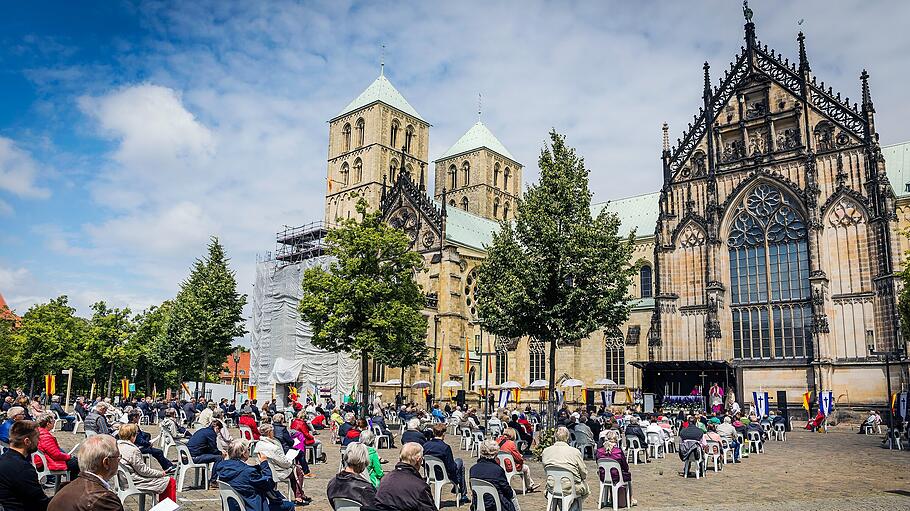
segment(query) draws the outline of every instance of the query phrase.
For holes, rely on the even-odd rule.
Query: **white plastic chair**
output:
[[[240,425],[239,427],[240,435],[241,439],[245,440],[249,445],[251,455],[255,451],[255,447],[259,440],[255,440],[253,436],[252,431],[248,426]]]
[[[751,430],[752,431],[747,431],[747,435],[749,442],[751,452],[760,453],[764,453],[763,447],[763,443],[761,438],[761,434],[757,431]]]
[[[661,453],[665,453],[665,445],[659,433],[655,432],[646,432],[646,438],[648,455],[653,458],[660,458],[665,456]]]
[[[126,505],[126,499],[132,496],[136,496],[137,498],[140,511],[144,511],[146,507],[146,498],[147,496],[152,498],[151,502],[155,502],[157,495],[153,492],[139,490],[136,486],[131,474],[122,465],[118,467],[117,475],[113,479],[113,486],[122,504]],[[124,488],[124,481],[126,486]]]
[[[707,440],[706,443],[706,450],[705,465],[707,469],[707,461],[709,457],[712,460],[714,473],[722,469],[722,465],[724,461],[724,456],[722,450],[721,444],[715,441]]]
[[[379,425],[375,424],[372,427],[375,436],[376,448],[381,448],[383,441],[385,442],[386,448],[390,448],[391,444],[391,440],[390,435],[383,434],[381,429]]]
[[[62,428],[66,421],[62,418],[58,412],[52,411],[55,418],[54,422],[51,429],[51,433],[55,431]],[[59,423],[59,428],[58,426]]]
[[[226,482],[218,481],[219,489],[219,494],[222,506],[222,511],[231,511],[230,501],[233,500],[235,503],[235,509],[246,510],[245,502],[241,496],[229,485]]]
[[[604,479],[600,483],[600,494],[598,500],[598,507],[603,507],[608,503],[603,499],[606,495],[606,489],[610,488],[610,494],[613,509],[618,510],[618,498],[620,489],[624,489],[626,493],[626,498],[627,508],[631,503],[631,489],[628,481],[624,480],[623,474],[621,466],[617,461],[609,459],[602,459],[597,462],[598,471],[603,468],[604,472]],[[612,476],[612,469],[618,473],[618,481],[614,483]]]
[[[626,437],[627,460],[633,461],[633,464],[640,464],[640,455],[646,455],[645,450],[641,445],[639,438],[635,437]]]
[[[360,504],[350,499],[338,497],[338,498],[333,499],[332,503],[335,511],[361,511],[362,508]]]
[[[45,483],[48,479],[49,476],[56,476],[55,487],[55,493],[60,487],[63,479],[69,480],[69,472],[65,470],[50,470],[48,466],[48,461],[46,456],[42,451],[37,451],[33,453],[31,460],[37,472],[39,483]],[[35,461],[35,457],[40,458],[43,467],[39,470]]]
[[[177,492],[183,492],[186,471],[193,470],[194,476],[194,483],[198,478],[198,471],[201,469],[205,478],[203,484],[209,480],[210,473],[208,464],[197,463],[193,462],[192,457],[187,446],[179,444],[176,445],[177,453],[177,470],[178,474],[177,481]]]
[[[476,511],[502,511],[502,506],[498,490],[490,483],[481,479],[471,478],[470,483],[471,489],[473,493],[473,497],[474,507]],[[488,509],[486,506],[485,496],[490,495],[494,503],[493,509]]]
[[[578,498],[575,488],[574,476],[569,471],[555,468],[549,468],[544,470],[548,481],[552,478],[552,492],[547,489],[547,506],[546,511],[555,511],[558,500],[560,510],[565,511],[569,511]],[[569,483],[571,489],[568,493],[565,491],[563,483],[566,479]],[[578,500],[578,511],[581,511],[581,500]]]
[[[785,441],[786,437],[786,429],[784,424],[778,423],[774,425],[773,434],[773,438],[778,441]]]
[[[78,412],[74,412],[75,420],[73,433],[76,434],[81,433],[84,435],[86,434],[84,421],[81,416]]]
[[[461,447],[463,450],[467,450],[471,449],[471,444],[472,446],[473,440],[471,429],[468,427],[461,427]]]
[[[720,443],[722,456],[724,464],[731,463],[735,463],[735,452],[729,440],[722,438]]]
[[[167,430],[162,429],[160,434],[161,440],[161,448],[163,452],[164,457],[169,459],[168,455],[171,448],[177,448],[178,443],[173,437]]]
[[[499,452],[497,455],[497,463],[503,468],[508,482],[511,484],[511,477],[518,476],[522,484],[522,488],[523,494],[527,493],[527,489],[524,478],[520,471],[517,468],[516,461],[511,453],[505,452]]]
[[[698,480],[707,470],[705,457],[701,447],[693,450],[689,458],[684,461],[683,473],[685,478],[689,478],[690,465],[695,464],[695,476]]]
[[[472,438],[472,454],[475,458],[479,458],[480,454],[480,447],[484,441],[485,437],[483,432],[478,431],[473,433]]]
[[[449,479],[444,464],[440,459],[433,456],[424,456],[424,465],[426,481],[434,488],[434,501],[437,509],[440,509],[441,503],[441,496],[442,488],[447,484],[455,485],[455,483]],[[460,509],[460,496],[456,496],[456,504]]]

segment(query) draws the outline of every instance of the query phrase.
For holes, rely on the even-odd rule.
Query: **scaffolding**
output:
[[[322,221],[318,221],[300,226],[293,227],[287,226],[281,231],[276,234],[276,247],[274,258],[282,265],[292,264],[322,256],[325,252],[324,239],[332,225]]]

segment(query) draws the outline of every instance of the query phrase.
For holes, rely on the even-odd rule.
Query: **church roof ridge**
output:
[[[426,123],[426,121],[409,103],[404,97],[385,76],[384,73],[379,76],[365,89],[332,119],[335,119],[367,106],[376,102],[381,102],[398,110],[404,113],[414,117]]]
[[[481,148],[486,148],[517,163],[519,163],[515,158],[489,129],[482,121],[478,121],[470,128],[446,151],[435,161],[437,161]]]

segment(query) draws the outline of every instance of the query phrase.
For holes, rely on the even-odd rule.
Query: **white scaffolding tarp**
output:
[[[274,397],[283,405],[285,384],[297,386],[302,397],[316,389],[329,388],[336,401],[342,396],[349,394],[359,377],[359,361],[348,356],[317,349],[311,344],[312,332],[308,324],[299,319],[298,305],[302,294],[301,284],[304,272],[308,267],[328,265],[329,258],[325,256],[283,266],[276,261],[265,261],[257,263],[255,284],[252,299],[253,321],[251,348],[250,384],[257,386],[260,403],[273,398],[273,391],[279,389]]]

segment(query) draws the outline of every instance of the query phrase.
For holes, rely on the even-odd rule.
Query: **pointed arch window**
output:
[[[351,146],[352,138],[351,140],[352,129],[349,123],[344,126],[342,131],[343,141],[343,152],[348,152],[351,150]]]
[[[509,219],[510,205],[508,201],[507,200],[504,204],[503,209],[503,219],[507,220]]]
[[[763,183],[751,190],[740,204],[736,205],[727,240],[730,262],[732,331],[734,359],[771,359],[812,357],[810,325],[812,321],[808,267],[807,231],[803,218],[787,196],[774,186]]]
[[[470,186],[470,163],[466,161],[462,164],[463,186]]]
[[[389,180],[391,185],[394,185],[397,177],[399,164],[396,159],[391,159],[389,167]]]
[[[499,199],[498,197],[494,199],[493,208],[493,218],[498,218],[500,203]]]
[[[649,298],[653,296],[652,277],[652,267],[646,264],[641,267],[639,272],[640,282],[640,298]]]
[[[364,145],[365,137],[365,121],[361,118],[356,121],[357,141],[358,147],[362,147]]]
[[[397,146],[398,134],[400,130],[400,124],[397,119],[392,121],[390,129],[390,145],[394,150]]]
[[[500,170],[500,165],[498,162],[494,164],[493,185],[494,187],[498,186]]]
[[[348,185],[349,183],[350,171],[349,166],[346,161],[341,167],[340,180],[343,185]]]
[[[604,333],[605,339],[605,376],[620,385],[625,385],[625,341],[622,333],[617,327]]]
[[[503,189],[507,191],[508,191],[510,174],[510,168],[506,167],[503,174]]]
[[[413,181],[415,181],[415,177],[413,167],[411,164],[406,164],[406,171],[407,173]]]
[[[508,380],[508,351],[504,348],[497,347],[495,358],[495,375],[497,384],[501,384]]]
[[[458,182],[457,169],[453,163],[449,168],[448,172],[450,185],[450,189],[455,190],[457,187]]]
[[[541,380],[546,379],[546,352],[544,343],[542,341],[535,339],[531,339],[529,342],[529,380],[532,382],[536,380]]]
[[[468,389],[474,389],[474,382],[476,381],[477,371],[473,364],[470,368],[468,380]],[[466,351],[465,356],[469,357],[470,355]]]
[[[462,208],[464,211],[468,211],[469,201],[467,197],[463,197],[461,203]]]
[[[405,131],[405,143],[404,147],[406,153],[411,153],[413,140],[414,136],[414,129],[412,125],[408,125]]]
[[[353,168],[353,175],[354,183],[360,183],[363,178],[363,164],[361,159],[357,158],[354,163]]]
[[[453,199],[452,198],[449,202],[449,206],[454,207],[456,207],[456,201]]]

